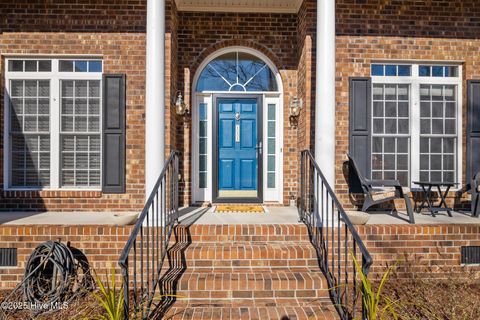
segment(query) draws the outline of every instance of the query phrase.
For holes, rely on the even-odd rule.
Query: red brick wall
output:
[[[410,272],[423,272],[429,268],[433,273],[424,275],[430,277],[445,277],[445,267],[455,271],[469,270],[480,271],[480,266],[460,266],[460,246],[480,246],[480,225],[368,225],[356,227],[374,261],[371,271],[373,277],[384,271],[386,266],[398,262],[400,275]],[[22,280],[25,265],[34,248],[46,241],[60,239],[62,243],[67,243],[83,252],[87,258],[91,267],[101,276],[110,271],[115,266],[119,272],[117,263],[121,252],[131,232],[132,227],[101,226],[0,226],[0,248],[18,248],[18,267],[10,267],[0,268],[0,289],[11,289]],[[194,227],[191,231],[195,242],[205,236],[212,241],[212,228],[218,230],[218,226]],[[253,232],[257,236],[265,233],[265,225],[262,230]],[[283,225],[287,229],[293,226]],[[219,235],[223,240],[226,235]],[[305,228],[299,225],[300,229]]]
[[[466,89],[466,80],[480,77],[478,69],[480,61],[478,33],[480,29],[480,3],[476,1],[430,1],[426,2],[410,1],[361,1],[339,0],[337,4],[337,26],[336,51],[337,55],[336,68],[336,176],[335,187],[341,201],[348,207],[353,207],[357,201],[348,194],[348,187],[343,168],[348,148],[348,127],[349,123],[348,102],[348,78],[369,76],[371,62],[377,59],[463,61],[463,97],[462,101],[463,119],[463,159],[466,159],[466,118],[467,112]],[[449,202],[459,206],[467,199],[454,199],[455,193],[451,192]],[[463,177],[465,174],[465,161],[463,161]]]
[[[359,234],[373,258],[374,262],[371,272],[374,277],[385,271],[385,267],[397,263],[399,275],[406,276],[410,273],[424,274],[425,277],[449,277],[444,271],[449,270],[454,272],[469,270],[480,272],[480,265],[461,266],[461,246],[480,246],[480,225],[366,225],[357,227]],[[430,270],[430,275],[426,272]]]
[[[146,0],[132,1],[88,1],[70,2],[72,1],[34,1],[26,2],[0,1],[1,14],[0,21],[0,51],[1,55],[14,54],[35,55],[39,54],[58,55],[68,54],[103,55],[105,73],[126,73],[127,124],[126,141],[126,194],[106,195],[99,191],[60,191],[16,192],[0,191],[0,209],[71,210],[97,211],[111,210],[120,211],[141,209],[144,202],[144,133],[145,111],[144,107],[145,85],[145,44]],[[176,120],[171,111],[172,92],[176,92],[176,37],[176,9],[171,1],[167,1],[166,12],[167,16],[166,27],[166,106],[166,153],[167,157],[175,142],[174,128]],[[0,114],[1,138],[3,140],[3,88],[0,92]],[[0,146],[0,189],[3,187],[3,142]],[[4,88],[4,55],[0,62],[0,86]]]
[[[66,33],[50,32],[33,33],[29,32],[5,32],[0,35],[0,51],[4,54],[51,54],[55,55],[70,54],[80,54],[103,55],[104,67],[104,73],[122,73],[127,75],[126,94],[127,121],[126,142],[126,194],[102,194],[101,192],[83,191],[68,192],[60,191],[18,192],[0,191],[0,208],[51,210],[137,210],[142,207],[144,199],[144,93],[145,83],[145,37],[143,33],[86,33],[70,32]],[[0,112],[3,118],[3,91],[1,89],[0,106]],[[0,165],[3,169],[3,150],[1,151]],[[3,187],[3,171],[1,169],[0,178]],[[0,84],[4,88],[3,71]],[[0,69],[4,68],[4,59],[2,59]],[[2,123],[2,140],[3,138],[3,120]]]
[[[27,262],[34,249],[39,245],[50,240],[59,240],[65,244],[70,243],[71,247],[78,249],[85,255],[88,260],[90,267],[101,277],[110,273],[112,268],[117,268],[117,275],[121,274],[118,265],[118,260],[132,230],[131,226],[120,227],[114,226],[25,226],[0,226],[0,248],[17,248],[18,259],[18,263],[16,267],[0,267],[0,289],[12,289],[23,279],[24,271]]]
[[[142,207],[144,193],[144,97],[146,0],[95,1],[85,0],[80,2],[60,1],[34,1],[26,2],[0,1],[0,52],[18,54],[100,54],[104,56],[105,72],[127,73],[127,193],[122,195],[104,195],[100,192],[80,192],[0,193],[2,208],[13,208],[63,210],[136,210]],[[185,205],[191,202],[191,123],[189,119],[184,123],[174,112],[172,106],[177,90],[182,90],[187,102],[191,103],[190,86],[197,67],[211,53],[220,48],[232,45],[242,45],[262,51],[276,64],[282,77],[284,92],[284,203],[297,196],[299,151],[307,147],[313,148],[314,135],[315,73],[315,20],[316,0],[305,0],[297,14],[178,12],[173,1],[167,1],[166,70],[167,83],[166,94],[166,153],[175,148],[182,152],[182,198]],[[350,198],[343,170],[344,155],[348,149],[348,77],[353,76],[368,76],[370,62],[375,59],[400,59],[457,60],[464,61],[464,79],[479,78],[476,67],[480,62],[477,36],[480,30],[480,6],[477,1],[444,0],[424,2],[375,0],[369,1],[339,0],[337,4],[337,123],[336,176],[335,187],[343,203],[349,208],[356,202]],[[288,119],[289,95],[303,97],[304,105],[298,128],[291,126]],[[4,85],[3,58],[0,62],[0,85]],[[3,125],[3,89],[0,98],[0,120]],[[466,114],[465,84],[463,109]],[[0,182],[4,175],[0,169]],[[0,157],[0,167],[4,158]]]
[[[297,96],[297,71],[298,67],[297,40],[297,14],[232,13],[179,12],[178,39],[178,88],[189,88],[198,66],[208,55],[221,48],[236,45],[246,46],[257,50],[268,56],[279,70],[283,81],[284,101],[284,204],[296,197],[298,166],[298,151],[297,136],[298,130],[290,125],[288,121],[288,109],[289,95]],[[190,189],[191,185],[191,138],[191,123],[185,125],[178,125],[178,146],[185,154],[183,165],[184,199],[185,203],[189,203],[191,199]],[[185,91],[184,96],[189,97],[190,93]]]

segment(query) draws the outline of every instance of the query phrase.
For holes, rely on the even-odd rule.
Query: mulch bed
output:
[[[102,310],[99,304],[91,294],[87,293],[74,299],[69,303],[67,308],[36,315],[26,310],[22,310],[10,311],[4,315],[7,320],[15,320],[19,319],[24,320],[50,320],[54,319],[65,320],[79,320],[90,319],[94,316],[101,314]],[[0,301],[3,301],[5,297],[9,294],[9,291],[0,291]],[[15,300],[23,302],[21,295],[18,295]],[[0,319],[4,319],[3,318],[0,312]]]

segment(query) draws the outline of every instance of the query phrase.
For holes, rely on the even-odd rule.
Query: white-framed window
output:
[[[402,185],[416,187],[413,181],[430,181],[461,182],[461,138],[461,116],[462,66],[458,64],[444,63],[375,63],[371,65],[372,87],[372,164],[372,179],[399,179]]]
[[[103,63],[101,59],[41,58],[6,58],[5,87],[4,175],[6,189],[101,189],[101,84]]]

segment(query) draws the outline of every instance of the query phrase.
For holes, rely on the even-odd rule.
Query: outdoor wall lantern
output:
[[[293,127],[297,127],[298,123],[298,118],[303,107],[303,101],[302,99],[295,96],[290,99],[289,114],[289,118],[290,122]]]
[[[184,101],[183,97],[182,96],[181,91],[178,91],[177,93],[177,97],[175,103],[175,110],[177,115],[182,116],[188,116],[190,112],[189,107]]]

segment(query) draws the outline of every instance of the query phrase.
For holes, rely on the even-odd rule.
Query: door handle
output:
[[[258,159],[259,154],[262,154],[262,142],[259,142],[255,147],[257,157]]]

